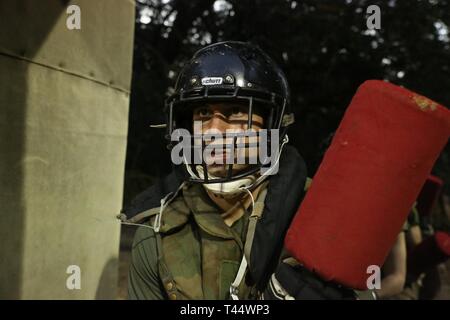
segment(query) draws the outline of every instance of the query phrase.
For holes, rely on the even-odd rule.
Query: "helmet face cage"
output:
[[[287,102],[286,99],[272,92],[266,92],[259,90],[236,87],[232,88],[228,87],[221,87],[217,86],[213,87],[204,86],[199,88],[187,91],[181,91],[171,97],[166,101],[167,131],[166,137],[169,141],[169,149],[179,142],[171,141],[172,134],[176,129],[181,128],[186,129],[192,133],[192,115],[186,111],[193,103],[222,102],[244,102],[248,109],[247,128],[252,129],[252,119],[256,104],[267,111],[267,116],[265,119],[265,129],[282,129],[282,133],[279,136],[281,142],[286,132],[286,128],[281,128]],[[203,157],[200,157],[202,164],[194,164],[190,161],[186,164],[199,178],[191,177],[187,179],[191,182],[200,183],[220,183],[237,180],[256,173],[266,164],[260,163],[251,165],[246,169],[238,173],[233,175],[234,163],[223,164],[227,166],[227,172],[225,177],[217,177],[211,178],[208,174],[207,165]],[[203,152],[206,146],[204,139],[208,134],[195,135],[191,134],[191,159],[196,152]],[[240,145],[237,141],[238,137],[247,137],[254,136],[259,137],[256,131],[254,134],[232,134],[233,142],[230,144],[224,143],[224,149],[240,146],[247,148],[260,146],[259,140],[255,143],[246,142]],[[201,179],[197,167],[199,165],[203,168],[204,177]],[[201,150],[195,144],[194,139],[201,139]],[[178,115],[181,113],[185,115],[191,115],[188,119],[185,118],[181,120]],[[269,146],[272,140],[269,132],[266,141]],[[184,122],[184,125],[180,124],[180,120]],[[270,152],[270,148],[266,148]]]
[[[287,124],[283,122],[285,114],[289,110],[289,90],[285,76],[275,63],[259,48],[248,43],[232,41],[228,41],[211,45],[199,50],[185,66],[178,77],[174,94],[167,99],[165,104],[167,131],[166,137],[169,141],[169,148],[179,143],[171,140],[172,134],[175,130],[181,128],[186,129],[191,133],[190,150],[191,159],[183,158],[190,177],[188,181],[199,183],[220,183],[237,180],[256,174],[258,170],[268,166],[267,159],[258,159],[257,164],[249,163],[247,167],[233,174],[234,160],[230,163],[226,162],[227,170],[224,177],[217,177],[208,173],[207,164],[202,156],[206,146],[204,139],[206,135],[202,132],[199,137],[192,129],[193,125],[192,109],[193,105],[211,102],[231,102],[246,106],[247,110],[247,130],[245,134],[231,134],[232,143],[227,143],[230,137],[228,131],[223,149],[233,148],[233,155],[237,144],[250,152],[250,147],[259,147],[262,140],[258,131],[252,131],[253,115],[257,109],[262,110],[264,117],[264,129],[268,130],[265,141],[271,147],[271,129],[279,129],[279,144],[287,132]],[[258,142],[254,145],[250,143],[237,143],[238,136],[245,138],[256,136]],[[196,163],[191,158],[200,152],[201,163]],[[267,148],[267,156],[270,156],[271,148]],[[200,139],[201,145],[194,143]],[[198,172],[201,167],[202,174]]]

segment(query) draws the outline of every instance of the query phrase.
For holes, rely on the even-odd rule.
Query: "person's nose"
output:
[[[227,117],[221,112],[219,111],[214,111],[213,114],[210,119],[206,124],[205,130],[212,129],[217,130],[223,133],[224,133],[228,125],[229,125]]]

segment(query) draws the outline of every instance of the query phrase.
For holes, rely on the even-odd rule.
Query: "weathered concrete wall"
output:
[[[72,299],[115,298],[117,287],[117,273],[120,226],[115,218],[121,207],[125,157],[135,9],[132,0],[83,0],[73,1],[51,0],[0,1],[0,101],[0,298],[25,299]],[[69,30],[66,26],[67,6],[77,4],[81,10],[81,30]],[[78,265],[81,269],[81,290],[69,290],[66,286],[67,275],[66,270],[69,265]]]

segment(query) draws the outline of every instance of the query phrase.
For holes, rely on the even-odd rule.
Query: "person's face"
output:
[[[232,138],[225,139],[225,134],[227,130],[243,132],[248,129],[248,106],[236,103],[210,103],[196,106],[193,111],[193,121],[201,121],[202,133],[207,133],[220,132],[223,136],[223,141],[206,141],[206,146],[210,143],[217,144],[227,143],[228,144],[233,142]],[[212,163],[207,166],[208,173],[220,177],[225,177],[228,171],[228,166],[225,164],[219,164],[215,163],[220,157],[224,163],[228,152],[224,149],[222,154],[213,153],[211,159],[204,159],[208,163]],[[252,114],[252,129],[258,131],[263,128],[264,120],[257,108]],[[258,151],[257,147],[243,149],[243,156],[246,160],[250,155],[254,157]],[[241,171],[249,167],[248,161],[245,162],[248,164],[233,164],[233,174]],[[258,139],[254,137],[237,140],[239,144],[246,142],[255,143]],[[237,154],[234,151],[234,163],[236,163]]]

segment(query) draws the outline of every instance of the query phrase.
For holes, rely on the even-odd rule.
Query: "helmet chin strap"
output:
[[[243,192],[242,188],[249,188],[254,185],[256,181],[259,174],[252,174],[237,180],[219,183],[213,183],[203,184],[204,188],[215,194],[226,198],[235,196]],[[201,178],[204,176],[203,172],[203,168],[201,167],[197,169]],[[208,173],[208,176],[212,179],[219,178]]]
[[[226,198],[235,196],[243,192],[248,192],[248,190],[253,189],[265,180],[268,176],[272,174],[274,170],[278,167],[279,160],[284,146],[290,140],[286,134],[279,149],[279,153],[275,162],[264,174],[252,174],[237,180],[219,183],[206,183],[202,185],[209,191]],[[193,178],[200,179],[204,179],[203,167],[199,165],[196,169],[197,169],[198,175],[193,172],[193,171],[187,163],[185,156],[184,159],[184,163],[188,172]],[[216,179],[221,178],[208,173],[208,177],[212,179]]]

